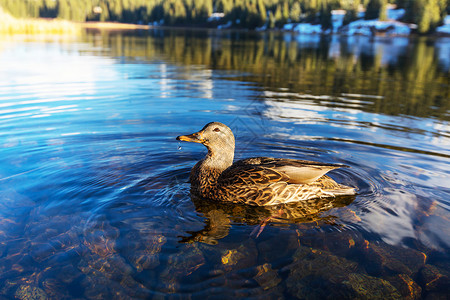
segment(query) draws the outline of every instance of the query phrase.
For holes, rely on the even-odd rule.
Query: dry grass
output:
[[[74,23],[68,21],[60,20],[34,19],[19,19],[15,18],[5,11],[0,7],[0,34],[78,34],[80,31],[80,26]]]
[[[146,30],[151,27],[147,25],[142,25],[108,22],[96,22],[76,23],[68,21],[56,19],[31,19],[27,18],[23,19],[19,19],[12,16],[0,7],[0,34],[79,34],[82,28],[91,28],[105,30],[131,30],[142,29]]]

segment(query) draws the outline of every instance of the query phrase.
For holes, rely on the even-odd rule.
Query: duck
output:
[[[217,122],[210,122],[199,131],[191,134],[177,136],[176,140],[203,144],[208,150],[206,156],[195,164],[190,173],[191,195],[214,201],[230,202],[255,206],[268,206],[310,200],[312,199],[356,195],[355,188],[339,184],[325,174],[330,171],[339,168],[347,168],[348,166],[341,164],[334,164],[295,159],[263,157],[252,157],[234,162],[235,144],[235,138],[231,129],[223,123]]]

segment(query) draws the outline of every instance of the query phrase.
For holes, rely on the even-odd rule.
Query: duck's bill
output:
[[[203,143],[204,141],[203,137],[201,133],[197,132],[189,135],[185,135],[179,136],[176,138],[177,140],[190,142]]]

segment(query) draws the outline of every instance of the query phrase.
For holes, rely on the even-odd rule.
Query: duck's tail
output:
[[[355,188],[340,184],[336,183],[333,179],[325,175],[320,178],[320,179],[316,181],[313,185],[320,187],[323,193],[324,194],[320,197],[326,197],[349,196],[354,195],[356,194],[356,190]]]
[[[339,189],[324,189],[323,191],[326,196],[330,195],[331,196],[335,197],[342,196],[351,196],[356,194],[356,192],[355,188],[350,187],[342,185],[341,184]]]

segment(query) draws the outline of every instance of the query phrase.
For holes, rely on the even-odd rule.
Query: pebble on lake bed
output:
[[[221,257],[221,264],[223,265],[218,268],[222,268],[226,271],[238,270],[248,268],[256,264],[256,258],[258,254],[256,251],[254,243],[249,240],[240,245],[234,249],[225,250]]]
[[[41,288],[33,286],[26,285],[23,285],[19,286],[15,293],[15,297],[18,299],[25,300],[44,300],[49,299],[47,295]]]
[[[256,267],[256,268],[259,272],[252,278],[265,290],[267,290],[272,288],[276,286],[282,281],[278,274],[276,270],[273,270],[271,264],[267,263]]]

